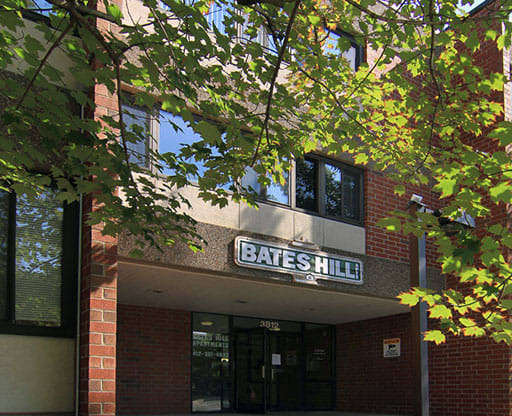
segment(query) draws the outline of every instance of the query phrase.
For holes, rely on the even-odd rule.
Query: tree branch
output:
[[[85,15],[102,19],[109,21],[113,23],[118,23],[115,18],[107,14],[95,9],[92,9],[78,2],[73,2],[71,6],[69,3],[68,5],[66,1],[60,0],[45,0],[49,3],[65,10],[69,12],[71,8],[72,9],[76,10],[83,15]]]
[[[284,56],[286,51],[291,30],[299,8],[301,0],[296,0],[295,4],[289,19],[285,34],[274,69],[274,70],[270,86],[266,106],[265,117],[263,123],[262,129],[259,136],[258,141],[250,166],[252,167],[256,161],[264,132],[268,140],[268,124],[270,117],[270,110],[272,102],[273,92]]]
[[[28,93],[33,86],[36,79],[46,64],[50,56],[53,52],[59,45],[64,38],[69,32],[74,25],[72,20],[61,33],[58,38],[54,41],[44,56],[41,60],[38,67],[26,87],[15,108],[18,111],[22,104]]]

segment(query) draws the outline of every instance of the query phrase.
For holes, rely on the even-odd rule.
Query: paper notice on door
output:
[[[280,366],[281,364],[281,354],[272,354],[271,361],[272,361],[272,365],[275,365]]]

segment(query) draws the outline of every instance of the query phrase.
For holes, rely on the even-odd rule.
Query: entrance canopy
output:
[[[171,309],[225,314],[243,316],[254,316],[263,318],[300,321],[315,323],[337,324],[374,318],[408,312],[409,308],[401,304],[395,299],[349,294],[336,291],[323,289],[310,285],[283,282],[278,280],[250,280],[246,278],[198,273],[133,262],[123,260],[119,262],[118,302],[124,304],[128,304],[159,307]]]

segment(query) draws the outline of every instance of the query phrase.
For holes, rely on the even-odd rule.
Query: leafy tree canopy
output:
[[[512,200],[512,167],[507,149],[512,143],[512,123],[506,121],[502,101],[508,75],[499,61],[494,69],[486,59],[474,60],[474,55],[494,47],[506,54],[512,38],[508,16],[512,1],[493,1],[481,12],[469,15],[455,1],[305,0],[241,0],[237,3],[221,0],[143,0],[147,14],[141,17],[131,5],[122,10],[113,3],[76,0],[48,0],[43,4],[26,0],[3,0],[0,9],[0,106],[0,188],[23,193],[37,193],[53,182],[63,200],[76,200],[81,193],[94,194],[101,207],[90,214],[90,224],[104,223],[104,233],[115,235],[123,229],[138,237],[139,243],[160,246],[180,239],[197,248],[201,241],[194,229],[194,221],[182,209],[188,202],[178,191],[197,177],[199,163],[205,168],[197,182],[203,200],[222,206],[231,198],[253,202],[254,194],[238,186],[247,166],[254,167],[263,185],[272,179],[282,184],[290,160],[320,147],[330,154],[351,153],[356,163],[387,171],[398,184],[394,192],[404,194],[405,184],[428,185],[439,193],[444,218],[455,219],[464,212],[477,219],[477,229],[457,229],[448,236],[435,215],[420,212],[421,222],[402,212],[381,222],[388,230],[427,236],[437,245],[443,270],[468,285],[439,293],[417,288],[401,296],[402,301],[413,306],[420,300],[428,301],[430,317],[440,319],[440,331],[431,331],[426,337],[440,343],[447,332],[476,336],[490,334],[496,341],[512,342],[512,325],[506,317],[512,306],[512,267],[507,256],[512,244],[504,207]],[[98,112],[91,93],[101,87],[111,92],[118,107],[132,102],[124,87],[134,92],[135,104],[151,111],[156,106],[187,121],[201,138],[195,144],[183,145],[178,152],[150,151],[144,167],[132,160],[129,148],[145,139],[146,129],[129,125],[127,112]],[[346,58],[354,42],[369,47],[368,61],[354,72]],[[49,19],[36,22],[25,19],[32,11],[43,12]],[[223,24],[212,25],[212,12],[225,9]],[[470,10],[473,1],[462,2]]]

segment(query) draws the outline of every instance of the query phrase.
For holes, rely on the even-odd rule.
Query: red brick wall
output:
[[[191,313],[158,308],[129,305],[118,305],[117,379],[117,414],[142,414],[146,415],[172,413],[190,413],[190,401],[191,335]]]
[[[440,203],[436,195],[427,187],[417,188],[407,185],[404,196],[397,196],[393,191],[396,184],[381,173],[369,170],[365,174],[365,211],[366,247],[366,255],[404,262],[409,262],[409,248],[408,237],[399,233],[387,231],[376,225],[380,219],[390,216],[390,212],[394,210],[407,211],[408,202],[413,193],[423,196],[423,203],[432,209],[438,208]],[[429,267],[440,267],[435,261],[437,255],[434,246],[427,242],[427,258]]]
[[[438,346],[429,344],[430,403],[431,407],[431,416],[507,416],[512,415],[510,388],[511,365],[512,352],[511,348],[503,344],[498,344],[487,338],[474,339],[476,338],[448,336],[446,343]],[[454,277],[448,277],[447,285],[463,292],[468,291],[468,287],[456,282]]]
[[[402,314],[387,317],[338,325],[336,329],[336,410],[345,411],[394,414],[399,415],[408,415],[412,413],[413,394],[412,385],[412,369],[410,361],[411,352],[410,347],[410,314]],[[401,338],[401,356],[396,358],[383,358],[383,340],[389,338]]]
[[[498,345],[487,339],[476,339],[449,337],[447,344],[439,346],[429,345],[430,396],[431,416],[508,416],[512,414],[510,408],[509,372],[510,366],[510,348],[505,345]]]
[[[101,235],[101,225],[89,226],[85,224],[87,213],[92,210],[95,202],[91,196],[87,196],[84,200],[84,211],[82,245],[82,271],[80,305],[80,394],[79,405],[80,415],[115,415],[116,322],[117,282],[117,239]]]

